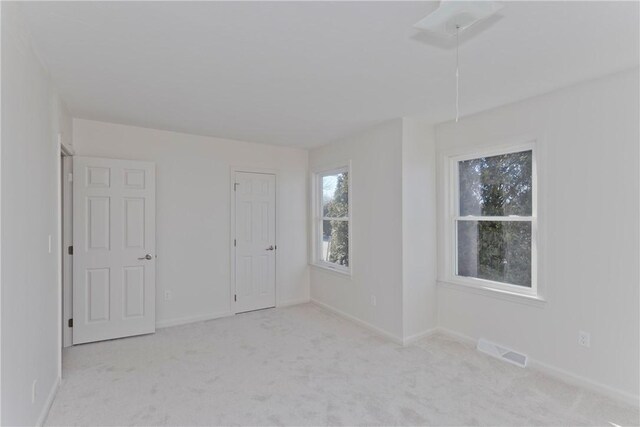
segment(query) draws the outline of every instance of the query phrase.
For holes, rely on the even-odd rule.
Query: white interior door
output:
[[[155,164],[146,162],[83,157],[74,157],[73,168],[73,343],[76,344],[155,332]]]
[[[266,308],[275,307],[275,259],[276,249],[275,232],[276,228],[275,189],[276,182],[275,175],[271,174],[235,172],[235,280],[236,284],[235,311],[237,313]]]

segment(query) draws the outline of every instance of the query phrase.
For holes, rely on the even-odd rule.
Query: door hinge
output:
[[[71,319],[68,319],[68,327],[72,328],[73,326],[73,318],[69,318]]]
[[[234,302],[237,302],[237,295],[234,295]]]
[[[239,183],[234,183],[234,191],[237,191],[237,186],[239,186]]]
[[[237,242],[235,238],[234,240],[234,247],[238,246],[237,245]]]
[[[73,255],[73,246],[69,246],[68,249],[68,253],[69,255]]]

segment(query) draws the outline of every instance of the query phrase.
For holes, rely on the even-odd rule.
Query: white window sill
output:
[[[327,272],[335,274],[341,277],[350,279],[352,276],[351,271],[347,271],[335,268],[326,265],[315,263],[313,263],[309,265],[315,269],[325,272]]]
[[[438,280],[437,282],[439,287],[485,296],[528,305],[543,308],[547,301],[540,295],[530,295],[493,288],[486,286],[473,285],[451,281],[442,281]]]

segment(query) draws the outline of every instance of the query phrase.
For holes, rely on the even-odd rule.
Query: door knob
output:
[[[273,245],[272,245],[267,248],[265,249],[268,251],[273,251],[275,249]]]
[[[138,260],[151,260],[152,258],[153,257],[149,254],[148,254],[143,257],[139,257]]]

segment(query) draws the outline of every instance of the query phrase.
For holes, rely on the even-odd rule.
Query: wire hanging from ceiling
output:
[[[460,97],[459,76],[460,78],[459,61],[459,33],[468,29],[476,23],[485,19],[497,13],[503,6],[501,2],[491,1],[468,1],[442,0],[437,8],[413,26],[417,30],[429,32],[435,36],[446,37],[450,37],[455,36],[456,50],[456,64],[455,77],[456,81],[455,106],[455,121],[458,122],[460,118],[460,110],[459,105]]]

